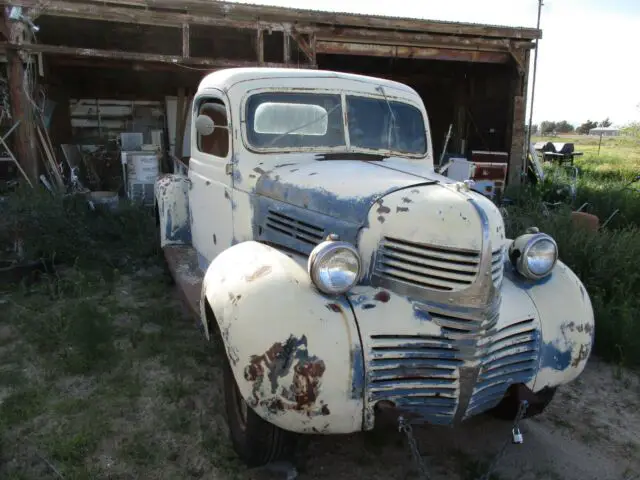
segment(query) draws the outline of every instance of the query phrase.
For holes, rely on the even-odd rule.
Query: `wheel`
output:
[[[525,414],[523,418],[532,418],[544,412],[553,399],[556,392],[556,388],[546,388],[535,393],[529,391],[525,394],[521,394],[517,391],[509,391],[505,397],[501,401],[498,405],[487,413],[497,418],[505,420],[513,420],[517,414],[521,400],[527,400],[528,406]]]
[[[264,420],[249,407],[241,395],[234,377],[227,357],[224,353],[224,387],[227,421],[234,450],[246,465],[250,467],[259,467],[275,461],[294,461],[298,439],[296,434],[284,430]]]

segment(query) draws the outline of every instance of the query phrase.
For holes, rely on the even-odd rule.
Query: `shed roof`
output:
[[[434,20],[419,18],[362,14],[356,13],[272,6],[247,2],[234,2],[199,0],[184,0],[176,3],[188,5],[209,3],[208,11],[216,10],[222,14],[248,15],[256,19],[268,20],[265,16],[285,17],[293,15],[303,17],[307,20],[319,23],[325,23],[374,28],[388,28],[460,35],[480,35],[494,37],[534,40],[542,37],[540,29],[526,27]]]

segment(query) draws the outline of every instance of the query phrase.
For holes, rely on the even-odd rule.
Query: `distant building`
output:
[[[618,128],[610,127],[597,127],[589,130],[589,135],[601,136],[617,136],[620,134],[620,130]]]

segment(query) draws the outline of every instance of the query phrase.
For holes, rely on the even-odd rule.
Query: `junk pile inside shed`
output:
[[[10,156],[18,159],[22,172],[13,160],[0,173],[5,178],[22,178],[32,184],[43,183],[53,190],[113,192],[148,204],[149,185],[156,174],[173,169],[177,159],[188,162],[190,152],[188,111],[199,82],[206,73],[222,68],[254,66],[328,69],[388,78],[408,84],[421,94],[428,112],[435,159],[461,159],[482,166],[470,173],[483,193],[492,196],[508,183],[521,181],[525,165],[525,106],[530,52],[541,32],[533,29],[322,12],[202,0],[110,1],[16,0],[3,11],[0,48],[6,59],[0,98],[4,133],[20,121],[6,141]],[[492,161],[477,160],[491,155]]]

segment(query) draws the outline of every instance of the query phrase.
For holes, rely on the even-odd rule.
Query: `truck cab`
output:
[[[475,415],[487,412],[513,416],[522,397],[530,403],[528,416],[541,413],[558,387],[576,379],[584,369],[594,343],[594,318],[589,296],[579,278],[559,260],[557,245],[551,236],[532,228],[508,240],[500,211],[487,197],[435,172],[428,116],[420,96],[409,86],[388,80],[321,70],[247,68],[221,70],[207,75],[200,83],[191,111],[191,157],[187,166],[159,178],[155,188],[161,244],[177,283],[198,313],[206,339],[216,338],[224,344],[226,410],[232,442],[238,455],[249,465],[260,465],[290,455],[301,434],[338,434],[370,430],[384,418],[401,416],[411,422],[454,426]]]

